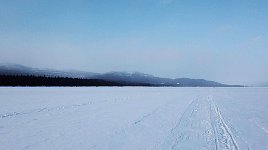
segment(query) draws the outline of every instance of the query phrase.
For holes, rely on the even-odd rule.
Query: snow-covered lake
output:
[[[49,88],[22,88],[24,87],[14,88],[0,88],[0,150],[21,150],[25,149],[36,150],[72,150],[76,149],[87,150],[91,149],[104,150],[148,150],[152,149],[165,150],[175,149],[182,150],[248,150],[268,150],[268,88],[177,88],[161,87],[157,88],[149,87],[97,87],[69,88],[65,87]]]

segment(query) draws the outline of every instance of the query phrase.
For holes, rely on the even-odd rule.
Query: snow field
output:
[[[46,149],[85,149],[110,150],[127,149],[131,150],[144,149],[161,149],[218,150],[242,150],[246,149],[257,150],[261,150],[268,149],[268,112],[267,108],[268,104],[268,88],[173,88],[161,87],[157,88],[147,87],[97,87],[69,88],[65,87],[45,88],[20,88],[0,88],[0,149],[6,150],[27,149],[39,150]]]

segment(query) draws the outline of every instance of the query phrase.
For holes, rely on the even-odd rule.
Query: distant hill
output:
[[[268,82],[262,82],[264,83],[260,83],[256,84],[256,86],[261,87],[268,87]]]
[[[97,79],[103,81],[110,82],[125,86],[130,85],[163,86],[186,87],[240,87],[240,85],[228,85],[202,79],[179,78],[174,79],[166,78],[155,77],[155,76],[137,72],[110,72],[102,74],[82,71],[73,71],[75,70],[67,71],[62,71],[50,69],[41,69],[33,68],[15,64],[0,64],[0,75],[4,75],[15,76],[17,75],[22,76],[34,76],[38,77],[42,76],[54,78],[53,77],[71,78],[76,79]]]
[[[14,64],[0,64],[0,75],[28,75],[41,76],[56,77],[60,77],[79,78],[87,78],[93,76],[98,74],[89,72],[72,70],[64,71],[57,70],[51,69],[42,69],[27,67],[22,65]]]
[[[167,78],[163,78],[157,77],[150,75],[137,72],[132,73],[124,72],[111,72],[109,73],[101,74],[93,76],[92,78],[99,79],[108,80],[106,81],[125,82],[131,82],[148,83],[153,85],[166,86],[186,87],[227,87],[231,85],[227,85],[219,83],[212,81],[208,81],[203,79],[199,79],[179,78],[173,79]]]

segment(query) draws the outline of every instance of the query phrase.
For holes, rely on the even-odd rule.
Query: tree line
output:
[[[98,79],[83,79],[79,78],[59,77],[53,77],[43,76],[23,75],[0,75],[0,86],[150,86],[150,84],[140,83],[135,83],[117,82],[109,81]]]

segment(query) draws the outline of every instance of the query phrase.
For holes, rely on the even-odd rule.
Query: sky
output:
[[[155,0],[0,0],[0,63],[14,63],[37,68],[70,69],[102,73],[113,71],[136,71],[163,77],[175,78],[179,77],[200,78],[231,84],[254,84],[268,81],[268,0]]]

